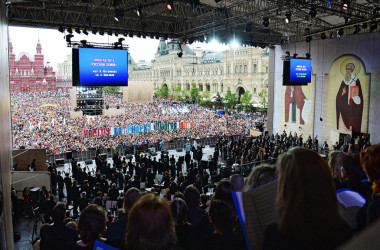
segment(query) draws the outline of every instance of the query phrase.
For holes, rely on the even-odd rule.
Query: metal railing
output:
[[[236,139],[240,137],[238,134],[233,136],[218,136],[201,138],[199,139],[180,139],[163,142],[163,148],[162,148],[160,143],[151,143],[139,145],[120,145],[113,148],[109,148],[95,149],[95,148],[80,152],[76,151],[72,151],[72,159],[75,159],[79,161],[93,160],[96,156],[100,154],[105,156],[110,159],[115,153],[119,153],[120,156],[125,156],[128,154],[134,154],[137,152],[148,152],[148,148],[154,147],[157,152],[163,149],[167,150],[174,150],[178,148],[184,149],[188,142],[192,146],[196,140],[198,145],[203,145],[201,146],[216,144],[220,138],[231,140],[232,138]],[[47,162],[52,163],[59,161],[64,161],[62,162],[67,163],[71,160],[68,158],[66,152],[65,154],[61,153],[62,154],[47,154]]]

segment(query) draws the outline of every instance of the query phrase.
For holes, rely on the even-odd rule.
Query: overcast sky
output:
[[[67,55],[71,53],[71,48],[68,48],[64,37],[64,34],[55,29],[28,28],[22,27],[9,26],[9,37],[13,47],[13,51],[16,56],[22,52],[28,52],[33,58],[36,52],[36,45],[39,38],[42,48],[42,52],[45,56],[45,63],[49,60],[55,70],[57,70],[57,63],[60,63],[66,60]],[[123,43],[129,45],[129,52],[135,61],[143,60],[148,61],[153,60],[160,40],[147,38],[146,39],[140,38],[131,38],[127,37]],[[109,36],[106,34],[103,36],[90,34],[87,36],[83,34],[78,34],[73,32],[74,37],[71,40],[74,41],[87,40],[88,42],[107,43],[111,44],[117,41],[119,37],[114,36]],[[219,51],[228,49],[228,47],[214,43],[212,44],[205,44],[195,43],[189,46],[192,48],[215,49]]]

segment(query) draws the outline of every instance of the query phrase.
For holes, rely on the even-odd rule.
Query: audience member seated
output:
[[[197,241],[195,229],[190,223],[186,221],[187,213],[187,206],[184,200],[180,198],[175,198],[170,204],[172,214],[175,225],[175,230],[177,238],[177,244],[176,246],[182,249],[186,250],[199,249],[199,246],[196,245]]]
[[[228,219],[231,213],[228,204],[223,201],[219,200],[213,200],[210,205],[209,212],[209,219],[213,227],[214,232],[204,237],[201,249],[208,250],[227,250],[236,249],[235,240],[231,230],[229,230],[230,222]]]
[[[340,160],[339,164],[341,167],[342,186],[345,188],[355,191],[359,193],[366,199],[370,197],[371,189],[370,191],[370,186],[368,182],[362,182],[361,176],[362,176],[361,172],[363,171],[361,167],[360,170],[356,165],[355,167],[354,161],[352,157],[348,155],[344,155]]]
[[[371,223],[380,217],[380,143],[375,145],[366,147],[360,154],[361,164],[369,180],[372,184],[372,194],[370,198],[366,202],[364,206],[358,211],[357,215],[358,229],[360,230],[366,227]]]
[[[230,182],[232,183],[232,187],[234,188],[231,188],[235,191],[241,191],[239,192],[243,191],[244,185],[244,177],[241,175],[237,174],[233,174],[230,178]]]
[[[265,229],[263,244],[263,249],[334,249],[349,238],[352,234],[348,226],[340,217],[338,211],[336,194],[331,172],[326,162],[317,153],[305,148],[294,147],[282,155],[277,163],[279,171],[279,179],[277,195],[278,217],[279,221],[271,224]]]
[[[341,151],[333,151],[329,153],[329,159],[328,163],[330,168],[332,172],[334,182],[336,189],[338,189],[343,188],[341,170],[341,165],[342,160],[341,160],[345,155],[346,154]]]
[[[58,203],[53,209],[52,214],[52,218],[54,223],[47,229],[49,230],[43,230],[40,235],[41,239],[40,248],[42,250],[49,250],[53,249],[60,250],[65,250],[74,248],[78,237],[77,232],[65,226],[64,223],[66,207],[63,203]]]
[[[249,191],[260,186],[270,182],[276,179],[277,178],[276,173],[276,168],[270,164],[266,164],[264,163],[254,168],[249,175],[247,179],[245,184],[244,191]]]
[[[204,212],[199,206],[200,201],[200,197],[199,190],[192,185],[191,185],[186,188],[184,193],[185,199],[185,201],[187,205],[188,210],[187,217],[187,221],[189,222],[197,228],[204,214]]]
[[[132,207],[141,196],[141,191],[135,188],[131,188],[126,192],[124,202],[124,209],[125,213],[123,216],[119,217],[117,221],[113,222],[107,229],[105,233],[105,237],[107,240],[107,244],[109,244],[120,249],[126,249],[125,241],[125,237],[128,221],[128,214]]]
[[[81,213],[79,219],[78,225],[78,229],[80,237],[80,240],[76,242],[74,249],[81,250],[92,250],[96,240],[104,242],[107,240],[101,237],[105,229],[105,216],[103,208],[95,204],[89,204]]]
[[[126,248],[129,250],[138,250],[142,249],[147,250],[165,250],[170,249],[176,245],[176,237],[173,220],[168,202],[163,198],[152,193],[148,193],[141,197],[133,206],[129,214],[126,237]]]

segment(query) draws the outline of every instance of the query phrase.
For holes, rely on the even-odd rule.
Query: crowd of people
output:
[[[64,92],[52,93],[47,93],[11,93],[13,148],[46,148],[48,152],[57,154],[69,151],[83,151],[92,148],[110,148],[127,143],[139,145],[146,143],[155,143],[161,141],[168,141],[183,138],[199,138],[223,135],[249,135],[251,129],[255,129],[255,123],[263,118],[256,116],[236,114],[218,115],[214,109],[182,103],[175,103],[162,99],[156,99],[152,104],[127,104],[123,103],[121,94],[105,94],[105,106],[113,107],[118,106],[125,109],[125,113],[119,116],[107,117],[96,116],[90,121],[85,117],[70,119],[70,103],[69,94]],[[182,121],[193,121],[195,126],[191,129],[157,130],[144,133],[110,136],[113,138],[95,136],[90,138],[84,138],[83,129],[122,127],[129,125],[141,125],[146,123],[163,122],[180,122]],[[178,112],[178,110],[188,110],[185,112]]]
[[[52,194],[43,189],[39,198],[45,217],[47,224],[41,227],[40,249],[92,249],[95,244],[107,244],[122,249],[248,249],[230,190],[241,191],[249,191],[274,180],[278,179],[277,205],[278,209],[278,222],[268,225],[263,235],[263,249],[333,249],[350,239],[352,235],[364,229],[379,217],[380,145],[367,145],[360,149],[350,144],[348,152],[340,150],[330,152],[328,164],[311,146],[316,142],[310,138],[304,142],[301,136],[284,133],[280,135],[232,139],[221,138],[216,145],[213,157],[208,161],[197,159],[198,151],[202,152],[202,147],[198,147],[195,151],[187,151],[184,157],[177,158],[164,154],[159,159],[146,155],[137,154],[130,160],[115,153],[111,164],[105,157],[99,156],[95,159],[96,169],[92,171],[82,166],[74,160],[71,164],[71,174],[58,172],[54,163],[49,166],[52,176]],[[338,205],[336,191],[343,188],[349,189],[359,193],[367,202],[358,210],[355,226],[342,219]],[[248,176],[233,166],[257,160],[267,162],[249,169]],[[229,171],[227,175],[218,164],[224,161]],[[24,201],[32,203],[26,190]],[[55,203],[54,196],[65,203]],[[32,210],[26,206],[27,212]]]

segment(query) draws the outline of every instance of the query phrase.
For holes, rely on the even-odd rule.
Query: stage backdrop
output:
[[[370,74],[366,74],[366,69],[364,64],[360,58],[354,55],[344,55],[336,59],[332,64],[328,75],[325,76],[324,100],[323,113],[324,126],[323,131],[322,140],[330,141],[330,145],[335,145],[339,133],[350,134],[354,132],[368,133],[368,117],[369,103],[370,81],[371,83]]]
[[[122,87],[123,91],[123,102],[132,103],[142,103],[140,104],[147,103],[152,103],[153,101],[153,83],[145,82],[129,82],[127,87]]]
[[[290,131],[297,132],[298,136],[302,134],[305,141],[309,135],[313,135],[314,119],[314,111],[315,89],[315,75],[312,75],[311,81],[308,85],[302,86],[282,86],[281,115],[281,132],[285,130],[288,134]]]

